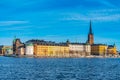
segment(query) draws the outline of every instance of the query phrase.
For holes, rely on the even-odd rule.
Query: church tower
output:
[[[88,37],[88,41],[87,41],[90,45],[94,44],[94,36],[92,30],[92,24],[90,20],[90,25]]]

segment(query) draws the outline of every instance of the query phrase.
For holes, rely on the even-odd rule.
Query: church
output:
[[[94,35],[92,31],[92,23],[90,20],[90,25],[88,37],[87,44],[88,42],[91,46],[91,55],[98,55],[103,56],[116,55],[117,53],[117,49],[114,43],[114,45],[98,44],[95,44],[94,41]]]

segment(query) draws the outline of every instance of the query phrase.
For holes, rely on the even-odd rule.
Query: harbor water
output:
[[[1,55],[0,60],[0,80],[120,80],[120,59],[118,58],[22,58],[6,57],[2,57]]]

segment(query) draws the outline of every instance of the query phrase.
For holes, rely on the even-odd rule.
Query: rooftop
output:
[[[90,44],[84,43],[71,43],[69,44],[76,45],[88,45]]]
[[[91,46],[108,46],[105,44],[94,44]]]
[[[26,44],[31,43],[33,44],[44,45],[57,46],[67,46],[67,44],[65,43],[58,43],[50,41],[39,40],[35,39],[37,40],[32,39],[32,40],[27,41]]]

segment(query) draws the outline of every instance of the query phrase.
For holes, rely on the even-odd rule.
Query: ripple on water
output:
[[[34,80],[32,79],[39,80],[120,80],[120,67],[119,62],[120,64],[120,59],[101,59],[97,58],[89,59],[85,58],[77,59],[72,58],[66,59],[48,59],[42,58],[44,59],[26,58],[14,58],[4,57],[0,57],[0,80],[2,79],[5,80]]]

